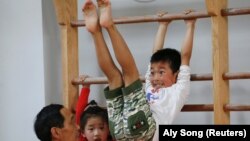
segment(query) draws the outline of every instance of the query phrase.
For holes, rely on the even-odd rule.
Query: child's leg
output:
[[[124,118],[124,132],[126,137],[130,138],[143,139],[147,141],[152,139],[155,132],[156,124],[151,112],[150,109],[149,103],[147,102],[145,92],[142,83],[139,79],[123,89],[124,103],[124,108],[123,112]]]
[[[123,86],[123,82],[120,71],[119,70],[115,65],[110,54],[106,44],[104,40],[100,25],[99,25],[98,21],[98,17],[95,5],[93,3],[91,0],[86,0],[84,5],[83,8],[86,25],[87,30],[90,32],[94,40],[98,62],[100,67],[106,76],[107,76],[109,84],[109,87],[105,89],[105,95],[107,99],[107,103],[108,113],[110,122],[110,130],[113,137],[115,133],[115,138],[119,139],[123,138],[124,135],[123,130],[123,99],[121,87]]]
[[[134,59],[126,43],[123,38],[120,34],[113,22],[112,18],[111,9],[111,5],[109,0],[98,0],[98,4],[100,11],[100,24],[101,26],[106,28],[109,34],[117,60],[121,66],[124,80],[125,86],[127,86],[135,81],[139,79],[139,73],[136,66]]]
[[[109,85],[110,89],[114,89],[118,87],[122,86],[123,82],[120,71],[119,70],[115,65],[108,49],[102,33],[101,28],[98,22],[98,17],[95,5],[93,3],[91,0],[86,0],[84,5],[83,8],[86,25],[87,30],[90,32],[94,40],[95,45],[96,49],[96,54],[98,61],[100,67],[104,73],[107,77],[109,82]]]
[[[131,140],[140,139],[149,140],[153,137],[155,129],[155,123],[151,112],[148,104],[146,100],[145,94],[142,88],[142,83],[139,79],[139,74],[134,60],[132,55],[129,50],[124,40],[116,28],[113,22],[111,14],[111,6],[109,0],[99,0],[98,5],[100,9],[100,25],[106,28],[110,36],[112,42],[116,57],[123,70],[123,76],[125,84],[126,89],[123,89],[124,99],[124,108],[123,112],[124,124],[124,133],[127,139]]]

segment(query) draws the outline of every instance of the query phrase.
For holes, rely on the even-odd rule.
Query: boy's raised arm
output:
[[[185,21],[187,28],[185,37],[183,43],[181,51],[181,65],[187,65],[189,66],[190,61],[192,53],[193,43],[194,32],[196,19],[187,19],[189,20],[185,20]]]
[[[154,53],[159,50],[163,48],[164,44],[164,42],[167,30],[168,24],[172,21],[163,21],[159,22],[159,27],[155,37],[153,48],[153,53]],[[162,16],[166,14],[167,13],[159,13],[158,16]]]

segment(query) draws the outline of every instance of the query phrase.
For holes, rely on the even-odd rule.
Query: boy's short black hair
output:
[[[63,128],[64,124],[64,118],[60,111],[63,107],[64,109],[63,105],[57,104],[51,104],[47,106],[46,106],[42,109],[41,110],[37,115],[34,124],[34,129],[37,137],[42,141],[51,141],[52,139],[51,132],[51,128],[54,127]]]
[[[170,67],[173,72],[174,73],[178,71],[180,67],[181,63],[181,56],[179,51],[175,49],[169,48],[166,48],[159,50],[152,55],[150,61],[151,65],[153,63],[163,62],[168,63]]]

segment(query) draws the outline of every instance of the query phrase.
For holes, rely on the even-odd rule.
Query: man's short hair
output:
[[[59,104],[51,104],[47,106],[46,106],[43,108],[41,110],[37,115],[34,124],[34,129],[37,136],[41,141],[51,141],[52,139],[51,132],[51,128],[54,127],[62,128],[64,125],[64,118],[60,111],[64,106]]]

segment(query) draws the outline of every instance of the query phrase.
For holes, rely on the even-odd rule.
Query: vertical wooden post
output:
[[[73,104],[75,96],[78,96],[78,87],[71,84],[71,80],[79,75],[78,56],[78,28],[76,27],[72,27],[70,23],[71,20],[77,20],[77,0],[54,0],[54,6],[56,11],[57,21],[60,26],[61,34],[62,57],[63,76],[63,95],[64,105],[72,110],[73,110],[75,105]]]
[[[214,123],[217,124],[230,124],[230,112],[223,109],[224,105],[229,103],[229,81],[227,80],[223,80],[222,76],[223,74],[228,72],[229,68],[228,49],[228,18],[226,17],[221,16],[221,9],[227,8],[227,4],[228,4],[227,0],[206,0],[206,4],[208,13],[212,13],[216,15],[216,16],[211,17],[212,23],[212,28],[213,60],[213,86],[214,108]]]

